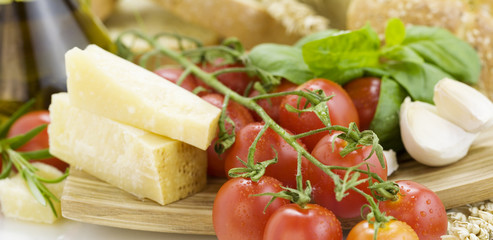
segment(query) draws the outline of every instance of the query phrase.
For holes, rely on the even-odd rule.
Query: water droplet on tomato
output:
[[[431,200],[429,199],[425,202],[429,205],[431,204]]]
[[[420,214],[422,217],[426,217],[427,214],[425,213],[427,212],[421,211]]]

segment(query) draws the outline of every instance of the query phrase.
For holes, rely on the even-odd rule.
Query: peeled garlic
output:
[[[387,164],[387,176],[389,176],[398,169],[399,165],[397,159],[396,152],[392,150],[384,150],[383,153],[385,157]]]
[[[440,116],[437,111],[436,107],[430,104],[422,102],[412,102],[408,96],[400,108],[400,126],[403,143],[408,153],[417,161],[423,164],[431,166],[443,166],[454,162],[464,157],[467,153],[471,145],[477,134],[468,132],[451,122]]]
[[[433,99],[439,115],[459,126],[469,132],[477,132],[487,128],[493,123],[493,103],[485,96],[475,89],[461,82],[454,80],[445,78],[436,84],[434,90],[434,97]]]

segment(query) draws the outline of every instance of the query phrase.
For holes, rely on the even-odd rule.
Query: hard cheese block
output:
[[[44,206],[34,198],[25,181],[21,175],[18,174],[13,177],[0,180],[0,205],[2,209],[2,213],[7,217],[28,221],[43,223],[54,223],[58,218],[53,213],[49,205],[48,204]],[[32,163],[39,170],[37,174],[42,177],[49,179],[56,179],[64,174],[54,167],[41,163]],[[61,197],[65,181],[52,184],[44,184],[58,199]],[[60,216],[60,202],[52,201],[58,216]]]
[[[139,197],[153,200],[161,204],[166,204],[188,196],[201,190],[206,184],[206,167],[207,161],[205,151],[179,141],[174,140],[123,124],[91,113],[70,105],[68,94],[60,93],[52,96],[50,111],[51,122],[48,127],[50,150],[51,154],[69,163],[72,167],[79,168],[111,184]]]
[[[77,48],[69,50],[66,54],[67,84],[71,102],[75,106],[108,118],[118,121],[162,135],[188,143],[201,149],[207,149],[216,133],[217,123],[220,113],[220,109],[206,102],[199,97],[143,68],[108,52],[94,45],[90,45],[84,51]]]

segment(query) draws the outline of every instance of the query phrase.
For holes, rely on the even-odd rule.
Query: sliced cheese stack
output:
[[[84,50],[74,48],[66,53],[67,85],[71,103],[75,106],[105,117],[190,144],[204,150],[208,147],[216,133],[217,123],[219,118],[220,110],[194,94],[168,81],[163,81],[163,79],[155,74],[106,51],[94,45],[90,45]]]
[[[0,180],[0,203],[2,210],[2,212],[6,217],[35,222],[46,223],[54,223],[58,218],[54,216],[49,205],[44,206],[34,198],[25,181],[21,175],[18,174],[13,177]],[[39,170],[37,174],[42,177],[49,179],[56,179],[64,174],[57,169],[49,165],[41,163],[32,163]],[[44,184],[58,199],[61,197],[65,181],[52,184]],[[53,204],[58,216],[60,216],[60,202],[53,201]]]
[[[50,109],[51,122],[48,128],[51,154],[67,162],[73,167],[79,168],[113,185],[142,198],[148,198],[162,204],[166,204],[188,196],[202,189],[206,183],[206,152],[182,142],[158,135],[94,114],[71,105],[71,102],[67,93],[53,94]]]

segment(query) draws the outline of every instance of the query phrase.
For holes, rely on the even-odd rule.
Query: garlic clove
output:
[[[387,164],[387,176],[389,176],[397,170],[399,166],[397,158],[396,152],[392,150],[384,150],[383,153],[385,157]]]
[[[437,111],[435,106],[422,102],[412,102],[408,96],[401,107],[400,114],[400,125],[402,140],[407,151],[416,161],[429,166],[443,166],[454,162],[464,157],[467,153],[471,145],[477,134],[468,132],[451,122],[440,116]]]
[[[469,132],[478,132],[490,126],[493,122],[493,103],[484,95],[475,89],[461,82],[446,78],[440,81],[435,85],[434,92],[434,102],[439,115],[459,126]]]

